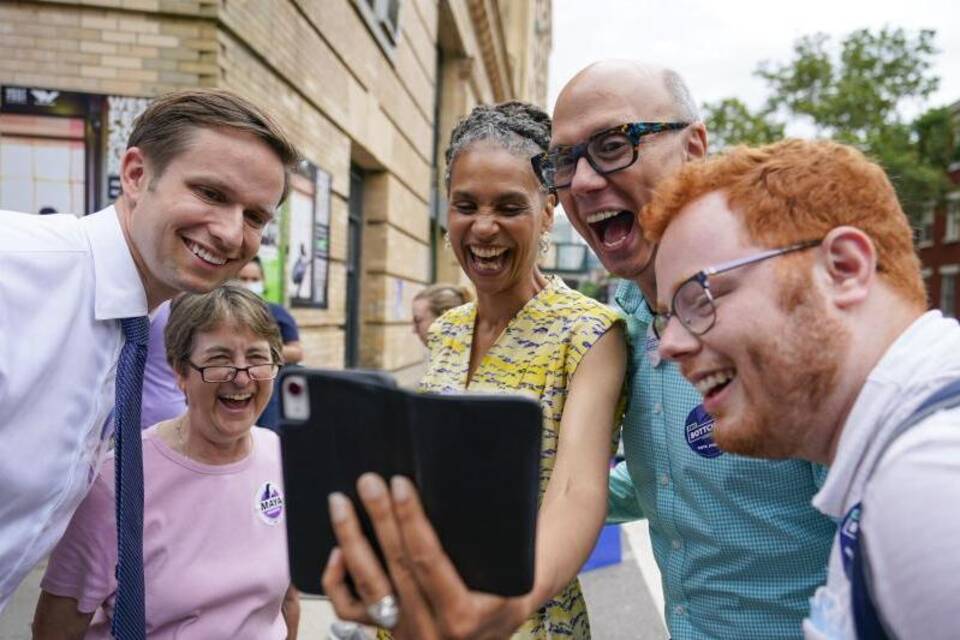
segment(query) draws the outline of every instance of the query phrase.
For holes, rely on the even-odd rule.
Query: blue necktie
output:
[[[125,339],[121,352],[117,370],[115,420],[115,466],[117,533],[118,539],[117,590],[111,633],[119,640],[141,640],[145,638],[144,580],[143,569],[143,478],[140,421],[143,376],[149,336],[149,324],[146,316],[120,320]]]

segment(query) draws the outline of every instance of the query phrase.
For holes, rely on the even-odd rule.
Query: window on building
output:
[[[960,241],[960,199],[955,200],[948,200],[946,208],[946,221],[944,237],[944,242],[953,242]]]
[[[960,270],[960,265],[948,265],[940,268],[940,308],[944,315],[948,317],[956,317],[956,295],[957,275]]]
[[[84,121],[77,118],[58,118],[5,114],[0,119],[0,208],[25,212],[36,213],[42,209],[52,209],[57,212],[83,215],[86,211]]]
[[[399,20],[400,0],[353,0],[372,34],[387,55],[391,59],[399,39]]]
[[[932,244],[934,236],[933,233],[935,213],[933,204],[931,202],[924,210],[919,226],[916,231],[917,233],[917,242],[918,246],[928,246]]]

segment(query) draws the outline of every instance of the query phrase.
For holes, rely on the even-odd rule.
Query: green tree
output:
[[[931,201],[941,197],[946,184],[944,159],[955,157],[957,147],[953,124],[946,110],[930,110],[912,122],[905,121],[902,112],[905,105],[922,103],[939,87],[939,79],[931,71],[933,58],[938,52],[934,44],[935,30],[924,30],[911,34],[900,28],[885,28],[875,33],[862,28],[844,37],[837,48],[832,46],[829,36],[820,33],[803,37],[794,44],[793,58],[784,63],[762,62],[755,72],[769,86],[769,96],[763,108],[753,114],[733,98],[705,106],[708,124],[715,121],[721,128],[713,138],[724,145],[741,142],[754,143],[767,141],[766,135],[784,131],[777,118],[810,122],[819,137],[828,137],[856,146],[879,162],[888,173],[906,210],[915,216]]]
[[[960,146],[957,139],[956,120],[951,115],[950,108],[942,107],[929,110],[914,121],[913,126],[918,137],[918,151],[925,161],[935,165],[946,166],[953,162],[960,161]]]
[[[855,31],[842,39],[838,56],[831,53],[828,36],[821,34],[803,37],[794,45],[794,59],[784,64],[762,63],[755,74],[768,82],[771,92],[767,108],[783,111],[793,117],[808,117],[821,134],[852,144],[865,144],[877,130],[903,123],[900,111],[905,102],[926,100],[939,87],[939,78],[930,74],[933,57],[937,52],[933,42],[936,33],[932,30],[922,30],[913,38],[903,30],[884,28],[877,34],[864,29]]]
[[[868,133],[865,143],[859,146],[879,163],[885,170],[896,190],[902,207],[914,220],[918,220],[923,211],[928,208],[930,203],[938,201],[942,196],[947,185],[946,164],[937,164],[924,154],[919,144],[915,125],[890,124]]]
[[[741,101],[735,98],[726,98],[717,103],[704,104],[705,118],[710,137],[710,144],[719,148],[739,144],[761,145],[770,143],[783,138],[785,125],[774,120],[768,111],[761,111],[754,113]]]

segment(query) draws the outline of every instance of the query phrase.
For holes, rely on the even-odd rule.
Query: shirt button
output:
[[[654,413],[658,415],[662,413],[663,411],[663,407],[661,403],[658,402],[654,405],[653,409]]]
[[[659,475],[659,483],[664,486],[668,485],[670,481],[669,476],[665,473]]]
[[[672,549],[677,550],[681,549],[683,545],[681,540],[677,539],[673,539],[671,544],[672,544]]]
[[[680,604],[679,604],[674,607],[674,613],[679,616],[681,616],[685,614],[686,609],[684,605]]]

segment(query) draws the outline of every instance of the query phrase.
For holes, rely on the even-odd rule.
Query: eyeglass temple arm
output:
[[[744,266],[778,256],[809,248],[819,244],[822,240],[811,240],[799,243],[784,248],[767,250],[759,254],[739,259],[712,267],[708,267],[701,272],[705,278],[706,277],[723,273]]]

